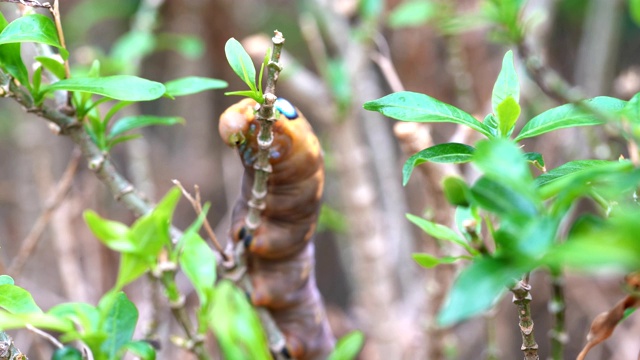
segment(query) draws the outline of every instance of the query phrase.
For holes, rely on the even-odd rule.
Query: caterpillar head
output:
[[[249,130],[249,126],[251,122],[255,117],[256,103],[253,99],[245,99],[226,109],[220,117],[219,126],[219,133],[222,140],[228,145],[232,147],[235,147],[240,145],[246,141],[246,135]]]

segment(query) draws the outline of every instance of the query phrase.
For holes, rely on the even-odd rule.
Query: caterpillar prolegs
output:
[[[244,242],[248,250],[247,266],[253,287],[251,299],[255,305],[267,308],[285,336],[290,355],[297,359],[325,359],[333,347],[334,339],[327,321],[321,296],[315,284],[314,265],[314,246],[311,240],[316,226],[324,180],[324,170],[322,153],[318,140],[306,119],[288,102],[279,99],[276,106],[281,114],[273,126],[274,140],[271,146],[269,161],[273,169],[267,182],[268,191],[265,208],[261,214],[261,223],[250,237],[244,226],[255,174],[254,165],[258,152],[257,137],[260,127],[255,115],[257,103],[250,99],[244,99],[227,109],[220,117],[219,132],[224,142],[237,148],[244,167],[241,194],[233,209],[230,236],[234,242]]]

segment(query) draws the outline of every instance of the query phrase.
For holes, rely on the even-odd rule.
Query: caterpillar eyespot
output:
[[[324,182],[324,169],[322,152],[318,140],[306,119],[291,103],[279,97],[275,106],[281,115],[273,125],[274,139],[270,149],[270,162],[272,170],[267,183],[268,189],[265,208],[261,215],[261,223],[251,237],[244,228],[255,172],[253,166],[258,152],[257,137],[260,125],[255,118],[256,101],[245,99],[228,108],[220,117],[219,130],[222,141],[237,148],[244,167],[244,172],[240,196],[233,209],[230,236],[235,243],[243,242],[247,250],[247,265],[253,288],[251,299],[254,304],[268,309],[287,340],[287,350],[293,358],[302,360],[311,359],[326,359],[333,348],[335,341],[327,322],[321,296],[315,284],[314,263],[314,246],[311,241],[316,225]],[[237,145],[232,139],[241,136],[245,141]]]
[[[280,98],[276,99],[274,106],[275,104],[276,109],[288,119],[291,120],[295,119],[298,117],[298,113],[296,108],[287,100],[282,98]]]

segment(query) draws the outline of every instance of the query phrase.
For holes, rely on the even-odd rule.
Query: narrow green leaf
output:
[[[132,65],[153,52],[155,48],[155,37],[152,33],[144,31],[131,30],[116,40],[111,49],[109,58],[119,65],[122,72],[132,74],[136,72],[136,69],[132,68]]]
[[[625,117],[629,121],[637,126],[640,125],[640,93],[637,93],[629,100],[621,112],[621,115]]]
[[[640,0],[629,0],[629,8],[631,17],[636,26],[640,26]]]
[[[15,314],[38,313],[42,313],[42,311],[36,304],[31,294],[26,290],[18,286],[11,284],[0,285],[0,307],[11,313]]]
[[[364,109],[379,112],[384,115],[401,121],[422,122],[445,122],[461,124],[469,127],[483,134],[489,138],[493,137],[490,128],[467,113],[451,105],[442,102],[427,95],[411,92],[397,92],[376,100],[364,103]]]
[[[575,161],[570,161],[561,165],[542,174],[535,179],[535,182],[537,186],[541,187],[547,184],[558,180],[569,175],[589,169],[615,163],[615,162],[603,160],[577,160]]]
[[[56,59],[50,57],[42,56],[36,56],[35,59],[39,62],[50,72],[58,79],[63,79],[66,77],[64,65]]]
[[[225,52],[227,60],[233,70],[249,87],[254,93],[257,89],[256,82],[256,73],[254,65],[251,58],[239,42],[235,38],[230,38],[225,45]]]
[[[208,300],[207,295],[214,284],[216,279],[216,260],[215,255],[211,249],[206,243],[198,234],[198,232],[205,218],[208,208],[206,205],[202,212],[198,218],[185,232],[180,241],[181,251],[179,258],[179,263],[182,270],[192,283],[197,293],[202,305],[206,304]]]
[[[57,317],[42,313],[35,312],[14,314],[4,311],[0,309],[0,330],[6,330],[24,328],[28,324],[41,329],[63,332],[69,332],[74,330],[74,324],[70,321],[57,318]]]
[[[351,332],[339,339],[334,349],[329,356],[327,360],[351,360],[355,359],[361,350],[365,339],[364,334],[360,331],[356,331]]]
[[[149,342],[145,341],[130,341],[122,346],[120,350],[123,351],[127,351],[135,355],[139,358],[143,360],[156,360],[156,352],[153,346]]]
[[[59,90],[76,91],[100,95],[117,100],[132,101],[148,101],[158,99],[164,94],[166,90],[163,84],[134,76],[126,75],[115,75],[113,76],[94,78],[74,78],[61,80],[46,87],[43,91],[52,91]]]
[[[239,91],[225,92],[224,95],[227,96],[239,96],[248,97],[253,99],[257,102],[260,103],[264,102],[264,100],[260,93],[257,91],[249,90],[245,90],[247,91]]]
[[[166,91],[167,94],[174,97],[195,94],[203,91],[226,88],[228,86],[227,82],[217,79],[191,76],[173,80],[165,83]]]
[[[135,116],[128,116],[115,121],[109,132],[108,139],[110,140],[117,136],[129,131],[149,126],[159,125],[168,126],[178,124],[184,124],[185,122],[184,118],[180,117],[167,117],[148,115],[139,115]]]
[[[432,268],[442,264],[451,264],[456,262],[462,259],[472,259],[467,256],[445,256],[439,258],[429,254],[423,253],[413,253],[412,258],[421,266],[427,268]]]
[[[255,310],[244,293],[227,280],[223,280],[216,287],[209,318],[209,325],[215,334],[224,358],[238,360],[272,360],[267,344],[267,340]]]
[[[187,34],[165,33],[161,33],[156,36],[157,43],[156,48],[158,50],[172,50],[177,52],[186,58],[194,60],[200,58],[204,52],[205,46],[202,40],[196,36]]]
[[[406,214],[407,219],[431,236],[437,239],[452,242],[459,245],[465,249],[470,253],[476,253],[475,249],[471,248],[467,242],[459,235],[453,230],[443,225],[432,222],[421,217],[416,216],[411,214]]]
[[[519,102],[520,88],[518,79],[514,64],[513,52],[510,49],[504,56],[501,70],[494,85],[492,95],[492,109],[494,114],[498,115],[498,107],[510,96],[517,105]]]
[[[14,285],[14,281],[12,277],[7,275],[0,275],[0,285]]]
[[[519,105],[513,97],[509,96],[501,103],[496,107],[496,112],[499,125],[499,129],[500,133],[503,137],[508,137],[511,133],[521,112],[521,109]]]
[[[410,1],[405,1],[396,6],[388,16],[387,23],[390,28],[398,28],[426,25],[429,21],[437,16],[437,5],[430,1],[420,0],[408,0]]]
[[[507,262],[496,258],[479,257],[469,266],[464,269],[455,281],[450,291],[443,307],[439,312],[437,321],[440,326],[448,326],[482,313],[492,307],[505,291],[507,286],[522,274],[522,270],[514,267]]]
[[[137,139],[142,138],[142,134],[131,134],[127,135],[123,135],[112,138],[107,141],[106,150],[107,151],[108,151],[118,144],[124,142]]]
[[[20,17],[8,24],[0,34],[0,45],[4,44],[30,42],[40,43],[50,45],[58,48],[62,57],[66,59],[69,54],[60,44],[55,25],[51,19],[41,14],[31,14]]]
[[[571,104],[567,104],[548,110],[531,119],[523,128],[515,140],[517,142],[523,139],[537,136],[558,129],[573,127],[599,125],[605,123],[602,119],[585,109],[579,105]],[[610,114],[617,112],[625,107],[626,101],[614,98],[602,96],[582,101],[583,104],[599,112]]]
[[[135,240],[130,237],[130,232],[129,227],[122,223],[105,219],[99,216],[98,214],[91,210],[86,210],[83,214],[85,221],[94,235],[109,248],[115,251],[129,253],[137,251]]]
[[[57,348],[53,353],[50,360],[83,360],[83,356],[81,352],[77,349],[71,346],[66,346],[61,348]]]
[[[117,295],[109,308],[100,310],[104,312],[104,318],[102,326],[107,336],[101,347],[102,351],[107,354],[109,359],[116,359],[122,347],[126,344],[130,342],[134,332],[138,318],[138,311],[134,304],[130,301],[124,293],[120,291]]]
[[[482,177],[470,188],[473,201],[483,208],[503,216],[512,217],[518,216],[527,218],[537,215],[537,204],[528,197],[510,187],[486,177]]]
[[[419,165],[425,162],[446,163],[463,163],[471,161],[474,148],[465,144],[455,143],[445,143],[429,147],[411,156],[405,163],[403,167],[403,186],[407,184],[414,168]]]
[[[20,82],[24,86],[29,87],[28,72],[21,58],[21,47],[20,43],[12,43],[10,44],[0,45],[0,67],[6,70],[9,74]],[[0,13],[0,32],[7,27],[8,23],[2,13]]]

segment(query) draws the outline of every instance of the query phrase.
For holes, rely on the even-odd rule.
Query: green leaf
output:
[[[4,69],[24,86],[28,87],[30,86],[28,76],[28,72],[21,58],[21,47],[20,43],[14,43],[10,44],[0,45],[0,68]],[[0,13],[0,31],[4,30],[8,24],[2,13]]]
[[[178,124],[184,124],[185,122],[184,118],[180,117],[167,117],[148,115],[139,115],[135,116],[127,116],[116,121],[111,128],[108,137],[109,141],[115,137],[129,131],[149,126],[158,125],[168,126]]]
[[[379,112],[384,115],[401,121],[422,122],[446,122],[460,124],[467,126],[483,134],[489,138],[493,137],[490,128],[477,120],[469,114],[451,105],[442,102],[427,95],[411,92],[397,92],[376,100],[364,103],[364,109]]]
[[[544,172],[546,172],[545,163],[542,154],[541,154],[537,152],[528,152],[523,154],[526,160],[540,170]]]
[[[640,26],[640,0],[629,0],[629,5],[630,15],[634,23],[638,26]]]
[[[432,268],[438,265],[443,264],[451,264],[456,262],[462,259],[472,259],[467,256],[445,256],[439,258],[429,254],[423,253],[413,253],[412,258],[421,266],[427,268]]]
[[[69,320],[78,326],[79,330],[86,336],[94,336],[99,331],[98,327],[100,326],[101,319],[101,315],[98,309],[91,305],[84,303],[79,303],[76,302],[72,303],[65,303],[57,305],[51,308],[47,313],[58,318]],[[76,339],[67,339],[71,341]]]
[[[225,359],[244,360],[272,360],[264,332],[261,327],[260,321],[253,307],[248,301],[246,295],[227,280],[222,280],[216,288],[209,318],[209,325],[215,334]]]
[[[355,359],[361,350],[365,339],[364,334],[360,331],[355,330],[345,335],[339,339],[334,349],[329,356],[327,360],[350,360]]]
[[[113,76],[94,78],[74,78],[61,80],[44,88],[43,91],[51,91],[62,90],[83,92],[100,95],[117,100],[132,101],[148,101],[158,99],[164,94],[166,90],[163,84],[138,77],[129,75],[115,75]]]
[[[51,360],[82,360],[83,358],[82,353],[77,349],[70,346],[66,346],[61,348],[56,349],[52,355]]]
[[[508,285],[521,275],[523,271],[511,265],[507,262],[498,258],[479,257],[469,266],[462,271],[455,281],[450,291],[443,307],[439,312],[437,321],[440,326],[449,326],[479,314],[491,308],[502,295]]]
[[[14,281],[12,277],[7,275],[0,275],[0,285],[14,285]]]
[[[503,137],[508,137],[512,132],[521,111],[521,109],[519,105],[513,97],[509,96],[501,103],[496,107],[496,113],[499,125],[499,129],[500,133]]]
[[[625,117],[629,121],[637,126],[640,125],[640,93],[637,93],[630,99],[622,110],[621,115]]]
[[[523,254],[532,259],[539,259],[546,253],[553,244],[555,239],[559,221],[549,216],[538,216],[540,217],[530,218],[527,224],[517,235],[517,249],[520,254]]]
[[[11,313],[15,314],[38,313],[42,313],[42,311],[36,304],[30,293],[26,290],[18,286],[11,284],[0,285],[0,307]]]
[[[51,19],[41,14],[31,14],[20,17],[8,24],[0,34],[0,45],[4,44],[30,42],[41,43],[59,48],[61,56],[65,59],[69,56],[68,51],[61,46],[58,37],[56,27]]]
[[[150,270],[151,266],[150,261],[148,257],[143,257],[139,255],[130,253],[122,253],[119,266],[117,279],[113,291],[118,291],[128,284],[134,281],[146,272]]]
[[[35,59],[39,62],[50,72],[58,79],[64,79],[66,76],[65,71],[64,64],[60,62],[54,58],[43,56],[36,56]]]
[[[435,238],[440,240],[452,242],[459,245],[465,249],[472,254],[476,253],[476,250],[470,247],[468,243],[459,235],[453,230],[443,225],[435,223],[420,217],[410,214],[406,214],[407,219],[417,226],[421,228],[424,232]]]
[[[153,346],[149,342],[145,341],[131,341],[121,346],[121,351],[125,350],[135,355],[139,358],[143,360],[155,360],[156,356],[156,352]]]
[[[511,185],[517,189],[521,189],[525,192],[530,191],[533,186],[532,178],[529,167],[521,150],[513,141],[506,139],[493,139],[481,141],[476,144],[477,147],[473,157],[473,164],[483,172],[488,177],[494,180]]]
[[[498,115],[499,112],[498,107],[510,97],[517,105],[519,102],[519,93],[520,91],[518,77],[514,65],[513,53],[510,49],[503,58],[502,67],[492,91],[492,109],[494,114]]]
[[[469,188],[467,184],[463,179],[456,176],[447,176],[443,181],[443,192],[448,202],[454,205],[458,206],[462,206],[466,207],[469,206]]]
[[[156,36],[157,45],[156,46],[156,50],[172,50],[177,52],[186,58],[194,60],[200,58],[204,52],[205,46],[202,40],[196,36],[185,34],[165,33],[161,33]]]
[[[565,177],[572,174],[596,167],[603,166],[617,162],[602,160],[577,160],[575,161],[570,161],[559,166],[547,172],[542,174],[535,179],[535,184],[539,187],[541,187]]]
[[[351,101],[352,97],[352,90],[347,62],[343,59],[328,59],[326,66],[326,71],[327,81],[333,97],[338,104],[339,109],[343,111],[347,108]]]
[[[130,237],[130,231],[128,226],[116,221],[112,221],[102,218],[98,214],[91,210],[87,210],[83,214],[85,221],[94,235],[112,250],[125,253],[135,252],[137,248],[135,240]]]
[[[111,139],[107,142],[106,151],[108,151],[118,144],[124,142],[131,140],[142,138],[142,134],[130,134],[128,135],[122,135]]]
[[[532,199],[510,187],[486,177],[482,177],[470,188],[473,201],[480,206],[485,209],[500,215],[512,218],[518,216],[524,218],[528,218],[537,215],[537,204]]]
[[[403,167],[403,186],[407,184],[414,168],[419,165],[425,162],[446,163],[463,163],[471,161],[474,148],[465,144],[455,143],[445,143],[429,147],[411,156],[405,163]]]
[[[13,314],[6,311],[0,310],[0,329],[5,330],[23,328],[28,324],[38,328],[62,332],[69,332],[74,330],[74,324],[70,321],[57,318],[57,317],[42,313],[37,312]],[[5,287],[9,285],[1,285]]]
[[[133,68],[134,64],[139,63],[141,59],[152,53],[155,48],[155,36],[149,32],[143,31],[131,30],[119,38],[117,40],[112,46],[110,54],[110,58],[121,66],[123,72],[131,74],[138,72],[138,69]]]
[[[226,88],[228,86],[227,82],[217,79],[192,76],[173,80],[165,83],[166,91],[167,94],[174,97],[188,95],[198,93],[203,91]]]
[[[138,311],[134,304],[130,301],[124,293],[120,292],[116,296],[113,302],[109,302],[110,307],[105,309],[103,308],[99,309],[104,313],[103,329],[108,335],[101,347],[102,352],[106,353],[109,359],[116,359],[122,347],[126,344],[130,342],[134,332],[138,318]]]
[[[257,90],[256,83],[256,73],[254,65],[250,56],[236,39],[230,38],[225,45],[225,52],[227,60],[235,73],[249,86],[249,88],[255,92]]]
[[[253,99],[257,102],[260,103],[264,102],[264,100],[262,96],[261,96],[259,92],[252,90],[247,90],[243,91],[239,91],[225,92],[224,95],[227,96],[239,96],[248,97]]]
[[[561,106],[548,110],[531,119],[523,128],[515,140],[517,142],[523,139],[537,136],[554,130],[572,127],[597,125],[604,124],[603,120],[581,106],[573,104],[566,104]],[[615,98],[603,96],[585,100],[581,103],[599,112],[607,114],[615,113],[625,107],[626,102]]]
[[[405,27],[419,26],[427,24],[428,22],[436,17],[438,8],[434,2],[422,0],[408,0],[410,1],[405,1],[395,7],[389,15],[387,22],[388,26],[395,29]]]
[[[208,209],[206,205],[202,212],[198,218],[185,232],[180,241],[181,251],[179,258],[179,263],[182,270],[192,283],[197,293],[202,305],[208,302],[207,295],[209,291],[214,285],[216,278],[216,260],[215,255],[211,249],[202,238],[198,235],[198,231],[201,227]]]

